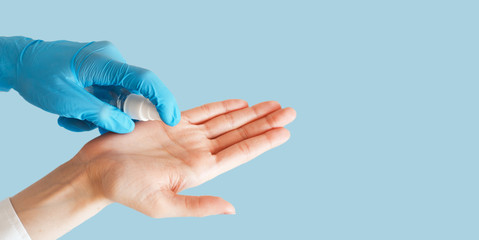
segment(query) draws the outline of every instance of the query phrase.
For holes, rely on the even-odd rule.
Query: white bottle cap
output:
[[[155,106],[146,98],[140,95],[135,94],[131,94],[127,96],[124,102],[123,110],[133,119],[142,121],[155,120],[159,120],[161,119],[157,110]]]

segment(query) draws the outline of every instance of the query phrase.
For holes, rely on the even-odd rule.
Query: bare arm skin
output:
[[[181,121],[177,126],[171,127],[159,121],[138,122],[132,133],[122,135],[111,133],[105,134],[87,143],[76,156],[34,184],[11,198],[12,203],[18,215],[32,239],[51,239],[58,238],[88,219],[113,202],[117,202],[155,218],[193,216],[198,217],[219,214],[235,214],[235,208],[223,198],[212,196],[189,196],[178,194],[183,190],[199,185],[258,156],[263,153],[286,142],[290,137],[289,131],[282,127],[294,120],[296,113],[292,108],[282,108],[276,101],[264,102],[251,107],[243,100],[227,100],[213,103],[182,112]]]

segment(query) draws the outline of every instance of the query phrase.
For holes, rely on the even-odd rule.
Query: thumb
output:
[[[112,132],[121,133],[128,133],[134,130],[134,123],[128,115],[117,108],[100,100],[82,88],[78,87],[76,90],[71,92],[67,102],[65,100],[63,117],[73,118],[81,120],[85,120],[99,127]],[[71,121],[65,124],[64,119],[59,120],[60,125],[69,129]]]
[[[128,115],[115,107],[103,102],[99,108],[95,108],[90,110],[83,113],[81,119],[91,122],[100,128],[109,131],[123,134],[124,133],[128,133],[134,130],[134,123]]]
[[[170,203],[169,211],[167,215],[170,217],[202,217],[211,215],[226,214],[235,214],[235,209],[233,205],[225,200],[219,197],[213,196],[196,196],[180,195],[176,194],[170,199]]]

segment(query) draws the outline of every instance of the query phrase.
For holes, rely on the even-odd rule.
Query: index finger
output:
[[[239,99],[231,99],[227,100],[205,104],[199,107],[194,108],[183,112],[183,115],[187,118],[190,123],[197,124],[201,123],[220,115],[230,112],[248,107],[248,103],[246,101]]]
[[[287,129],[280,127],[268,131],[260,135],[244,140],[229,147],[223,150],[216,154],[216,158],[217,166],[215,169],[217,171],[214,175],[219,175],[251,160],[255,158],[263,153],[276,147],[286,142],[290,138],[290,133]]]

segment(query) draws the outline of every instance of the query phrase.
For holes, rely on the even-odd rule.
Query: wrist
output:
[[[31,38],[19,37],[0,37],[0,91],[8,91],[14,87],[17,76],[17,66],[21,53],[26,46],[33,41]]]
[[[32,239],[53,239],[61,236],[96,214],[111,202],[104,198],[95,190],[89,174],[88,167],[89,162],[80,159],[77,154],[73,159],[62,165],[40,180],[10,199],[19,218]]]

